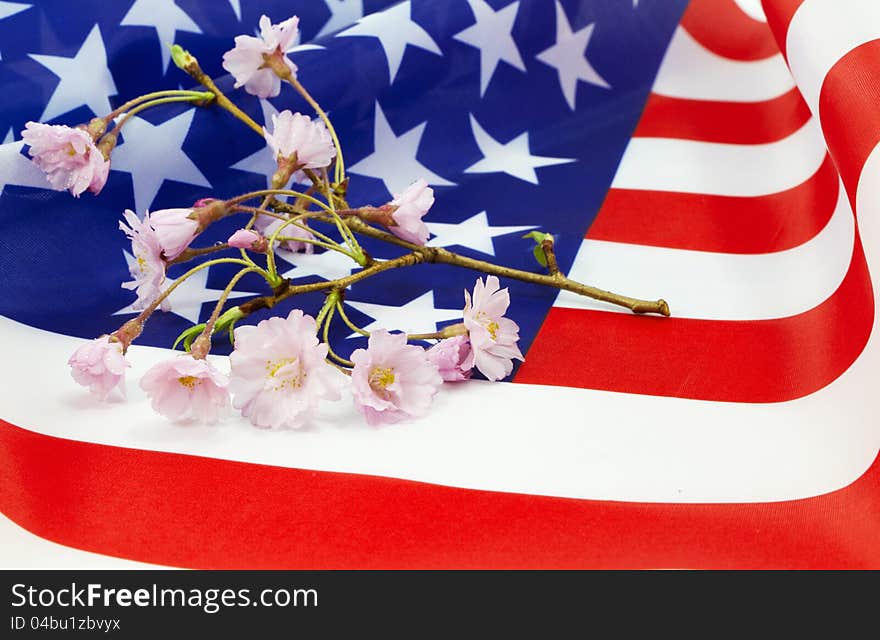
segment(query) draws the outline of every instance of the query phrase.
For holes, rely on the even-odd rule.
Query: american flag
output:
[[[880,566],[880,431],[874,389],[880,367],[869,265],[880,236],[872,209],[880,206],[879,115],[880,7],[875,0],[342,0],[129,0],[114,3],[0,2],[0,88],[0,321],[0,513],[32,535],[73,548],[146,563],[199,568],[511,568],[855,568]],[[28,119],[76,125],[146,91],[190,85],[171,62],[166,43],[179,42],[231,93],[219,59],[236,34],[252,32],[261,13],[280,21],[294,12],[302,17],[303,41],[291,52],[304,82],[328,110],[343,139],[354,204],[381,203],[420,176],[436,189],[429,244],[522,268],[534,268],[524,233],[536,229],[554,234],[561,268],[574,278],[633,296],[670,301],[673,318],[636,317],[596,302],[507,280],[526,358],[509,383],[473,382],[443,390],[428,419],[376,430],[361,425],[346,401],[329,407],[312,430],[267,433],[235,419],[214,427],[173,425],[153,414],[134,383],[126,403],[93,404],[69,378],[65,359],[83,340],[114,329],[131,316],[132,293],[120,288],[131,257],[116,224],[123,209],[158,209],[265,187],[274,163],[263,142],[216,109],[162,107],[132,119],[112,157],[110,180],[99,197],[55,193],[28,160],[19,133]],[[428,332],[461,319],[462,291],[477,275],[442,266],[425,266],[354,286],[345,302],[360,325]],[[179,331],[206,318],[230,274],[219,266],[183,285],[171,298],[174,309],[151,320],[139,346],[133,347],[131,381],[160,359]],[[355,267],[331,254],[283,255],[284,275],[298,282],[345,275]],[[233,94],[260,123],[283,108],[307,110],[292,91],[268,101]],[[45,557],[87,565],[93,556],[60,556],[5,522],[11,547],[34,544]],[[259,280],[244,278],[233,293],[240,302],[263,291]],[[354,349],[363,343],[340,328],[334,342]],[[317,296],[295,299],[310,314],[320,305]],[[216,230],[218,240],[235,228],[232,221]]]

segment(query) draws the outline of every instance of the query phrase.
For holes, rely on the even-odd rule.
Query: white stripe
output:
[[[841,184],[839,199],[833,215],[823,230],[809,241],[797,247],[774,253],[747,255],[680,250],[585,239],[570,272],[571,278],[607,289],[646,299],[664,298],[669,302],[674,316],[718,320],[758,320],[786,317],[802,313],[822,303],[836,291],[848,271],[854,244],[854,221],[845,191]],[[620,309],[563,291],[554,304],[562,307],[613,310]],[[657,212],[658,218],[682,215],[688,212],[671,211]]]
[[[782,140],[766,144],[748,145],[716,143],[666,138],[632,138],[624,154],[611,188],[698,193],[712,195],[739,196],[763,196],[787,190],[802,184],[816,173],[824,161],[827,151],[824,139],[816,121],[812,119],[796,132]]]
[[[696,100],[742,102],[757,102],[774,99],[790,91],[795,85],[781,53],[759,61],[740,61],[728,59],[711,52],[699,43],[684,28],[679,27],[672,38],[652,89],[653,93],[670,97]]]
[[[803,95],[814,114],[818,113],[820,92],[826,76],[832,67],[847,53],[860,45],[880,37],[880,2],[876,0],[806,0],[796,11],[790,23],[786,39],[787,55],[792,72]]]
[[[82,340],[47,333],[0,318],[0,330],[10,366],[0,368],[0,388],[4,389],[3,416],[11,422],[43,433],[85,441],[292,467],[383,475],[464,487],[592,499],[673,502],[745,502],[796,499],[824,493],[848,485],[870,465],[880,445],[876,416],[880,411],[880,396],[875,391],[879,351],[875,333],[864,355],[871,363],[852,369],[831,385],[807,398],[779,404],[743,404],[708,402],[546,386],[477,382],[444,387],[430,415],[422,421],[369,429],[347,401],[327,404],[314,428],[303,432],[258,430],[237,417],[215,427],[173,425],[151,412],[137,384],[129,383],[129,401],[99,405],[71,381],[63,363]],[[132,347],[130,381],[136,381],[150,365],[171,355],[163,349]],[[218,365],[227,368],[226,358],[217,358]]]
[[[761,5],[760,0],[735,0],[736,3],[741,10],[755,20],[763,22],[766,22],[766,16]]]
[[[20,527],[0,513],[0,565],[4,570],[17,569],[163,569],[167,567],[142,563],[80,550],[53,542],[35,535]]]

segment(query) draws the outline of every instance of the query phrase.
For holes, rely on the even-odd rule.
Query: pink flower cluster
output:
[[[313,120],[299,112],[293,113],[289,110],[285,110],[272,115],[273,131],[264,128],[264,136],[276,159],[294,162],[297,168],[316,169],[326,167],[335,155],[335,148],[331,137],[324,123],[320,119]]]
[[[307,424],[324,400],[339,400],[344,377],[327,362],[328,345],[318,341],[316,320],[295,308],[286,318],[276,317],[235,329],[235,347],[230,359],[231,371],[228,377],[205,360],[183,355],[158,363],[145,374],[140,385],[150,398],[153,409],[171,419],[215,422],[224,415],[231,404],[259,428],[298,428]],[[472,296],[465,291],[464,322],[471,336],[459,335],[441,341],[429,349],[407,343],[406,335],[380,330],[371,333],[366,347],[352,352],[351,389],[354,404],[370,424],[392,423],[426,415],[443,382],[456,382],[470,379],[474,366],[490,380],[497,380],[511,373],[513,359],[523,360],[517,345],[519,327],[504,315],[510,302],[507,290],[500,290],[497,277],[489,276],[485,283],[478,279]],[[103,399],[115,388],[123,389],[126,362],[121,344],[105,335],[79,348],[69,361],[74,379]]]
[[[409,342],[407,335],[381,329],[370,333],[366,347],[354,350],[348,361],[338,356],[318,336],[329,328],[300,310],[235,329],[228,375],[207,359],[211,337],[203,332],[189,352],[160,362],[148,370],[139,383],[155,411],[174,421],[217,422],[233,407],[260,429],[297,429],[309,424],[325,401],[339,401],[347,373],[353,404],[370,425],[394,423],[426,415],[443,384],[470,380],[475,368],[492,382],[511,374],[515,360],[522,360],[517,324],[505,316],[511,300],[496,276],[489,276],[464,293],[463,322],[438,334],[449,337],[427,348]],[[73,379],[104,400],[117,389],[125,395],[126,350],[156,307],[171,308],[162,290],[168,265],[194,256],[188,249],[195,238],[214,221],[234,212],[254,212],[253,223],[229,236],[228,247],[268,254],[265,276],[277,291],[271,242],[293,251],[311,252],[317,239],[305,222],[312,212],[293,209],[302,223],[239,204],[262,193],[291,195],[280,188],[222,201],[202,199],[191,207],[145,212],[142,218],[127,209],[119,226],[132,243],[131,281],[122,284],[138,294],[131,308],[145,311],[116,331],[80,346],[69,360]],[[312,190],[323,191],[331,212],[382,225],[407,243],[424,246],[431,234],[423,219],[434,204],[434,191],[420,178],[382,206],[350,209],[344,199],[347,182],[321,184],[310,170],[323,174],[339,151],[324,121],[286,110],[272,116],[271,128],[262,129],[278,167],[270,182],[278,188],[301,176],[311,176]],[[28,123],[23,136],[35,163],[45,171],[52,185],[78,196],[87,189],[97,193],[106,183],[110,165],[105,156],[115,143],[116,129],[104,135],[109,115],[78,128]],[[281,80],[290,81],[325,120],[323,112],[295,81],[297,66],[286,57],[299,38],[297,16],[276,25],[262,15],[259,36],[236,36],[235,47],[223,56],[223,67],[235,77],[235,85],[263,99],[279,95]],[[220,315],[225,295],[209,323],[211,329],[227,328],[245,313]],[[319,317],[329,322],[340,299],[335,293]],[[263,270],[251,258],[225,261],[245,264],[244,273]],[[189,341],[203,328],[202,324],[184,333]],[[309,194],[298,194],[300,201],[314,202]],[[333,241],[315,231],[324,246]],[[344,238],[356,253],[356,241]],[[344,208],[333,209],[338,200]]]
[[[50,125],[33,122],[27,122],[21,138],[30,147],[29,152],[35,164],[44,172],[53,188],[59,191],[68,190],[73,196],[77,197],[87,190],[95,194],[99,193],[106,183],[109,174],[110,164],[95,144],[91,136],[83,128],[73,128],[62,125]]]
[[[223,55],[223,66],[235,79],[235,88],[244,87],[247,92],[264,99],[277,96],[280,92],[281,81],[279,77],[267,64],[267,58],[275,58],[295,76],[298,67],[286,57],[286,52],[296,44],[299,34],[299,18],[294,16],[277,25],[272,24],[269,18],[264,15],[259,20],[260,33],[259,37],[240,35],[235,38],[235,47]]]
[[[518,324],[503,316],[510,304],[508,289],[501,289],[497,276],[488,275],[484,284],[481,278],[477,280],[474,290],[473,297],[465,290],[464,323],[469,332],[475,367],[491,381],[496,381],[508,376],[512,372],[514,359],[524,361],[523,356],[518,347],[519,333]]]
[[[435,201],[433,191],[421,177],[400,194],[396,194],[393,200],[389,204],[395,208],[391,216],[395,224],[388,228],[394,234],[402,239],[415,244],[424,245],[429,237],[430,233],[423,219]]]
[[[152,304],[161,295],[161,286],[164,282],[167,263],[176,258],[188,247],[199,231],[199,223],[190,217],[193,209],[167,209],[145,214],[142,220],[132,210],[126,210],[124,214],[125,222],[120,222],[119,227],[132,242],[132,254],[135,261],[129,268],[133,280],[122,284],[124,288],[136,290],[137,298],[132,309],[141,310]],[[166,311],[170,309],[167,299],[162,301],[162,309]]]
[[[147,371],[141,381],[140,386],[149,396],[154,410],[172,420],[176,421],[195,420],[208,423],[216,422],[228,410],[229,398],[227,390],[229,379],[204,359],[197,359],[187,356],[179,356],[169,360],[160,362]]]

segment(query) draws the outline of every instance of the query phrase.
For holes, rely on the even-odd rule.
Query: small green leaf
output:
[[[542,245],[536,245],[533,249],[533,254],[538,263],[542,266],[546,268],[547,264],[546,257],[541,246]]]
[[[551,243],[555,241],[551,234],[539,231],[533,231],[521,236],[525,239],[530,239],[534,240],[535,244],[533,248],[533,254],[538,263],[546,269],[547,265],[546,257],[541,244],[548,239]]]
[[[186,50],[179,45],[174,44],[170,46],[171,53],[171,57],[177,67],[187,72],[187,67],[197,60]]]
[[[182,332],[175,341],[172,347],[172,350],[176,349],[177,345],[183,340],[185,350],[188,351],[192,342],[197,336],[197,335],[203,331],[206,325],[202,323],[189,328]]]
[[[196,338],[200,335],[200,332],[193,332],[185,338],[183,342],[184,348],[187,352],[190,352],[192,344]]]

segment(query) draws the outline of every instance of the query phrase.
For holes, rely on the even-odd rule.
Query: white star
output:
[[[425,30],[412,20],[410,2],[404,2],[381,12],[374,13],[360,20],[350,28],[340,33],[335,37],[374,37],[379,40],[385,54],[389,68],[390,83],[394,82],[408,44],[442,56],[442,52],[437,44]]]
[[[382,328],[389,329],[396,329],[401,328],[412,334],[431,333],[437,331],[437,323],[452,320],[462,320],[462,309],[439,309],[434,306],[434,292],[432,290],[403,305],[385,305],[345,300],[346,304],[375,320],[363,328],[366,332]],[[352,333],[349,338],[358,337],[358,333]]]
[[[209,188],[212,186],[181,148],[183,144],[195,113],[193,108],[157,126],[137,116],[130,118],[123,128],[124,143],[115,149],[112,156],[111,169],[132,173],[135,207],[141,214],[150,207],[164,180],[168,179]]]
[[[486,212],[483,211],[460,223],[454,224],[431,222],[426,223],[428,228],[434,236],[427,244],[427,246],[438,247],[458,246],[472,249],[494,257],[495,253],[493,238],[500,236],[536,228],[535,226],[489,226]]]
[[[163,71],[167,70],[171,57],[170,45],[174,44],[176,30],[186,31],[199,34],[203,33],[197,24],[172,0],[136,0],[120,23],[120,26],[142,26],[155,28],[158,36],[162,62]]]
[[[296,44],[286,51],[289,53],[297,53],[301,52],[327,49],[322,45],[315,44],[309,43],[304,44]]]
[[[10,128],[0,148],[0,195],[6,185],[22,186],[46,189],[52,189],[44,174],[36,165],[20,153],[24,144],[23,141],[14,142],[13,130]]]
[[[518,12],[519,2],[514,3],[496,12],[483,0],[467,0],[477,22],[455,35],[455,39],[480,49],[480,96],[484,94],[500,61],[504,61],[525,73],[526,68],[512,34],[513,27]]]
[[[240,0],[229,0],[232,8],[235,14],[238,21],[240,22],[242,17]]]
[[[170,312],[181,317],[194,324],[199,324],[203,304],[218,301],[223,289],[207,289],[208,274],[210,267],[197,272],[182,282],[168,297],[172,307]],[[228,298],[230,300],[243,297],[261,295],[257,292],[232,291]],[[113,313],[112,315],[124,315],[140,313],[132,308],[133,303]],[[124,251],[124,257],[130,269],[137,261],[129,252]],[[163,286],[163,290],[168,288],[176,281],[168,278]]]
[[[363,0],[325,0],[327,7],[332,14],[316,36],[317,38],[351,25],[363,17],[364,12],[363,7]]]
[[[563,94],[571,109],[575,110],[577,84],[579,80],[607,89],[612,88],[595,70],[586,58],[586,51],[596,23],[592,23],[577,32],[573,32],[564,10],[557,0],[556,9],[556,19],[557,25],[556,44],[537,55],[538,60],[556,69]]]
[[[454,186],[454,184],[435,174],[426,167],[416,158],[426,122],[416,126],[398,137],[393,132],[378,102],[375,114],[374,152],[351,167],[350,172],[381,179],[391,194],[401,193],[406,187],[419,178],[424,178],[430,185],[445,186]]]
[[[0,20],[11,16],[32,7],[34,5],[12,2],[0,1]]]
[[[103,115],[113,111],[108,96],[118,93],[113,78],[107,66],[107,55],[99,27],[95,25],[73,58],[45,55],[29,54],[33,59],[59,77],[59,82],[39,120],[47,121],[82,105],[87,105],[95,115]]]
[[[310,276],[318,276],[326,280],[335,280],[349,275],[358,265],[349,257],[337,251],[329,250],[313,254],[295,253],[284,250],[277,250],[276,255],[295,267],[282,273],[282,277],[293,279],[298,279]]]
[[[503,172],[517,178],[536,185],[539,183],[535,168],[574,162],[574,159],[537,156],[530,154],[529,133],[525,132],[504,145],[492,138],[471,115],[470,117],[473,134],[484,158],[468,168],[465,173],[482,173]]]

